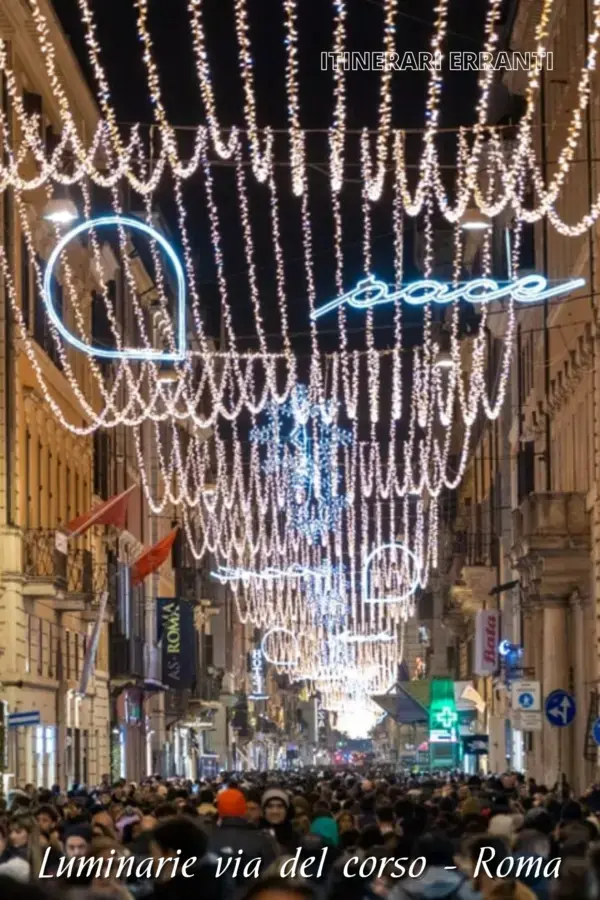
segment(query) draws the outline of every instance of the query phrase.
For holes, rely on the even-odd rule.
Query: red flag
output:
[[[69,539],[85,533],[92,525],[114,525],[123,531],[126,521],[127,510],[130,494],[138,485],[134,484],[125,491],[94,507],[91,511],[72,520],[66,527]]]
[[[141,555],[134,563],[131,570],[131,580],[132,586],[138,585],[150,574],[157,570],[167,558],[170,552],[178,531],[178,525],[165,537],[159,541],[152,547]]]

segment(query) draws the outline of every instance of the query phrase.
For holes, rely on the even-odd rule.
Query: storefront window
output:
[[[45,732],[45,749],[47,760],[47,786],[51,787],[55,784],[57,779],[56,764],[56,731],[55,727],[46,727]]]

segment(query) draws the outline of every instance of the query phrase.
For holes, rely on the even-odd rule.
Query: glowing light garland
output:
[[[198,80],[208,124],[197,129],[185,164],[179,154],[176,130],[169,124],[148,24],[148,0],[135,0],[137,25],[154,113],[155,152],[151,169],[136,125],[128,131],[117,126],[88,0],[78,0],[103,118],[81,129],[53,42],[53,24],[45,18],[38,0],[29,0],[33,27],[56,104],[60,137],[51,152],[42,138],[39,119],[23,103],[21,80],[12,71],[5,42],[0,42],[0,68],[17,128],[11,128],[0,110],[0,191],[14,188],[16,209],[38,287],[43,284],[23,192],[44,187],[49,200],[55,183],[81,189],[93,274],[101,272],[101,253],[95,230],[109,219],[117,230],[122,266],[142,347],[130,348],[104,283],[100,286],[116,350],[99,354],[87,335],[88,313],[80,298],[71,256],[62,252],[75,234],[61,236],[42,277],[50,331],[62,369],[84,416],[68,422],[46,382],[40,351],[28,333],[3,248],[0,248],[0,268],[23,346],[44,397],[62,426],[84,437],[97,428],[130,427],[143,488],[149,507],[157,514],[178,507],[195,558],[210,552],[228,563],[214,574],[223,583],[231,584],[241,619],[271,628],[268,647],[274,665],[306,679],[322,692],[324,709],[369,708],[369,693],[388,689],[402,651],[393,638],[411,611],[415,588],[426,585],[431,567],[436,568],[439,497],[445,488],[455,488],[464,474],[473,427],[481,412],[490,419],[498,418],[507,388],[516,318],[515,306],[563,295],[584,285],[582,279],[552,284],[540,275],[518,277],[521,223],[547,219],[562,235],[579,236],[600,217],[600,195],[578,222],[566,224],[554,207],[566,185],[582,134],[600,33],[600,0],[593,0],[585,63],[577,81],[578,94],[564,148],[558,148],[558,163],[546,185],[538,164],[533,128],[539,73],[528,73],[525,115],[518,126],[514,152],[504,144],[501,131],[485,124],[493,72],[481,72],[476,125],[457,133],[455,197],[449,199],[437,152],[442,72],[431,71],[418,177],[412,194],[408,190],[405,135],[391,128],[392,70],[382,71],[375,161],[366,131],[359,136],[365,280],[344,293],[342,190],[348,137],[346,132],[346,86],[342,67],[334,72],[334,115],[329,138],[337,300],[317,308],[306,133],[301,129],[297,47],[300,26],[296,0],[284,0],[291,192],[297,196],[310,320],[311,361],[306,387],[297,385],[297,362],[288,332],[285,261],[280,237],[273,134],[257,125],[250,27],[245,0],[235,1],[248,141],[237,131],[219,126],[199,0],[187,0]],[[209,146],[234,166],[258,352],[239,354],[228,297]],[[211,239],[228,349],[218,354],[205,336],[181,185],[199,169],[203,176]],[[254,225],[244,170],[248,151],[254,176],[268,193],[283,353],[271,353],[261,314],[254,253]],[[487,218],[513,214],[508,282],[492,280],[490,233],[482,237],[482,278],[461,283],[462,237],[459,223],[472,200]],[[141,223],[122,216],[120,183],[127,182],[143,198],[158,304],[149,327],[139,298],[124,229]],[[381,199],[390,151],[393,158],[394,286],[379,281],[371,274],[372,204]],[[165,176],[173,179],[182,252],[179,268],[151,223],[152,198]],[[506,300],[505,342],[495,396],[487,396],[486,319],[491,301]],[[423,346],[413,352],[410,402],[402,405],[402,303],[424,307]],[[424,216],[424,281],[405,286],[402,281],[404,216]],[[434,280],[433,222],[436,209],[455,226],[454,276],[450,285]],[[265,410],[280,425],[272,445],[254,441],[247,470],[237,421],[242,409],[255,419]],[[193,332],[186,347],[185,304],[180,304],[176,322],[170,321],[159,248],[172,264],[183,297],[187,288]],[[460,300],[478,305],[481,314],[466,375],[458,326]],[[387,351],[376,351],[372,313],[376,305],[394,304],[393,345]],[[337,307],[339,352],[326,358],[320,351],[315,321]],[[366,311],[365,351],[349,351],[346,306]],[[432,304],[449,304],[450,353],[443,357],[432,327]],[[389,367],[392,399],[387,450],[378,445],[376,426],[382,418],[383,367]],[[115,216],[92,219],[91,183],[110,191]],[[447,30],[448,0],[438,0],[431,52],[442,54]],[[333,0],[335,53],[345,52],[347,10],[343,0]],[[393,52],[397,0],[384,0],[383,52]],[[494,52],[501,0],[488,0],[484,51]],[[550,34],[552,0],[544,0],[536,32],[536,51],[544,52]],[[71,333],[56,310],[52,275],[60,262]],[[358,436],[357,417],[364,389],[369,407],[369,440]],[[60,339],[88,356],[84,383]],[[219,434],[219,418],[231,423],[230,457]],[[289,667],[290,633],[304,665]],[[174,362],[173,378],[164,380],[157,362]],[[526,184],[535,186],[535,205],[525,209]],[[98,411],[89,401],[89,382],[102,403]],[[112,361],[109,380],[94,357]],[[457,463],[450,466],[450,449],[457,447]]]

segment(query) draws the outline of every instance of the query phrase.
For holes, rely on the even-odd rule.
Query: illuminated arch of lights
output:
[[[28,114],[6,43],[0,41],[0,69],[18,127],[12,129],[0,109],[0,192],[10,189],[37,289],[46,302],[50,335],[77,413],[70,419],[49,387],[39,349],[24,321],[16,275],[0,247],[0,267],[23,347],[47,404],[63,427],[84,439],[96,430],[126,426],[131,431],[143,493],[154,514],[180,516],[194,558],[215,555],[218,579],[231,587],[241,619],[271,630],[270,641],[278,652],[293,633],[303,664],[301,673],[317,687],[330,709],[349,701],[368,708],[370,692],[387,689],[403,650],[395,638],[412,611],[413,597],[437,563],[438,504],[442,492],[461,483],[477,417],[498,418],[505,397],[515,333],[515,305],[560,298],[583,287],[583,279],[554,282],[541,275],[518,275],[522,224],[546,219],[560,234],[574,238],[593,226],[600,215],[600,193],[577,222],[565,223],[556,208],[568,185],[589,102],[600,29],[600,0],[593,0],[590,27],[568,134],[549,178],[539,164],[533,124],[538,90],[535,73],[528,73],[524,111],[512,149],[486,120],[493,73],[481,72],[474,127],[456,135],[456,180],[451,197],[437,153],[443,73],[430,72],[417,182],[409,189],[406,134],[391,127],[392,74],[382,71],[377,132],[354,137],[347,129],[346,76],[341,67],[332,73],[334,103],[329,145],[334,300],[319,306],[316,289],[310,192],[315,177],[308,163],[311,136],[300,126],[297,0],[284,0],[284,16],[292,208],[283,212],[273,133],[258,126],[247,0],[235,0],[235,30],[244,95],[244,132],[220,127],[200,0],[187,0],[194,58],[207,123],[196,130],[191,156],[184,162],[163,101],[148,23],[148,0],[136,2],[137,25],[154,113],[157,151],[150,170],[140,129],[118,127],[89,0],[78,0],[101,112],[98,124],[82,130],[57,60],[52,28],[37,0],[28,0],[33,27],[60,118],[58,143],[49,156],[36,115]],[[215,192],[219,159],[227,159],[234,174],[248,280],[247,293],[256,329],[255,349],[242,352],[234,327],[225,266],[228,251]],[[207,334],[189,237],[183,187],[196,176],[207,216],[227,350],[216,348]],[[296,216],[300,226],[310,348],[310,371],[301,375],[288,320],[289,296],[281,223],[285,214]],[[274,263],[272,283],[282,328],[275,348],[265,330],[254,253],[258,224],[248,191],[247,172],[259,182],[257,197],[267,208]],[[493,277],[490,228],[481,235],[481,276],[465,283],[462,270],[464,243],[461,222],[473,203],[486,226],[502,214],[509,225],[506,281]],[[360,156],[364,277],[351,291],[344,282],[346,213],[342,201],[348,152]],[[55,246],[46,265],[41,260],[28,192],[43,191],[49,201],[66,187],[84,222],[63,234],[60,225],[49,226],[48,244]],[[138,349],[122,331],[104,276],[101,237],[110,225],[117,230],[119,259],[140,342]],[[243,413],[257,425],[263,413],[278,418],[285,407],[288,427],[272,446],[269,469],[255,440],[248,464],[238,423]],[[424,278],[415,284],[404,282],[403,233],[405,219],[421,217],[424,227]],[[503,302],[504,343],[495,393],[487,394],[487,335],[491,303]],[[453,275],[449,285],[436,280],[432,217],[437,211],[454,229]],[[148,237],[155,304],[146,306],[127,247],[126,228]],[[373,213],[390,218],[391,286],[372,275]],[[169,178],[178,214],[173,241],[165,239],[153,219],[156,192]],[[115,350],[93,346],[87,297],[99,288]],[[402,305],[422,306],[422,344],[410,352],[403,344]],[[480,316],[467,362],[459,331],[459,303],[471,302]],[[385,303],[394,311],[389,348],[376,349],[373,313]],[[487,0],[483,51],[493,51],[500,22],[500,0]],[[345,0],[335,0],[332,52],[345,53],[347,8]],[[449,0],[441,0],[436,9],[431,51],[441,52],[446,39]],[[383,49],[392,51],[398,0],[384,0]],[[333,354],[316,327],[323,316],[336,312],[339,344]],[[548,44],[552,0],[543,0],[536,32],[536,50]],[[123,214],[122,184],[129,184],[143,209],[139,220]],[[445,305],[448,349],[442,347],[432,325],[434,304]],[[350,342],[347,314],[364,312],[364,344]],[[399,535],[405,547],[401,574],[379,552],[397,543]],[[96,217],[92,204],[96,186],[106,193],[115,215]],[[168,274],[174,274],[179,299],[173,320],[169,312]],[[413,378],[408,398],[403,380],[403,360],[409,353]],[[87,234],[86,264],[77,263],[78,237]],[[366,585],[362,561],[380,561]],[[60,278],[65,308],[62,320],[54,287]],[[526,186],[534,186],[534,206],[525,206]],[[220,430],[222,420],[230,425],[227,451]],[[359,412],[367,411],[367,434],[359,430]],[[283,664],[295,678],[301,668]],[[386,450],[377,436],[388,431]]]

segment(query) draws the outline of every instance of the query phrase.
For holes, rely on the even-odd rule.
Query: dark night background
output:
[[[300,112],[303,128],[324,130],[308,137],[307,150],[317,303],[335,296],[335,266],[326,129],[331,125],[333,105],[333,73],[321,71],[321,52],[332,50],[333,4],[323,0],[300,0],[298,7]],[[152,124],[152,113],[133,0],[97,0],[92,4],[102,56],[119,122]],[[167,115],[174,125],[195,126],[205,121],[196,74],[186,0],[149,0],[149,22]],[[287,128],[283,3],[279,0],[248,0],[258,125]],[[203,0],[202,9],[218,119],[223,126],[244,126],[242,84],[237,56],[233,0]],[[309,352],[307,305],[298,200],[291,195],[288,139],[282,134],[276,141],[277,176],[290,326],[298,354]],[[233,168],[215,160],[215,197],[219,211],[229,296],[241,348],[256,347]],[[200,292],[210,334],[219,334],[219,302],[201,173],[197,173],[185,185],[184,194]],[[275,295],[275,267],[270,233],[268,189],[256,183],[250,169],[246,170],[261,304],[274,349],[278,347],[279,318]],[[362,223],[357,134],[347,140],[345,179],[342,200],[345,263],[344,282],[349,288],[362,274]],[[396,52],[429,50],[435,18],[434,0],[398,0]],[[380,72],[347,72],[346,77],[347,129],[375,128],[378,122]],[[382,0],[348,0],[346,25],[348,50],[381,51],[384,13]],[[393,127],[423,128],[428,73],[402,72],[393,74]],[[451,0],[446,50],[481,50],[486,4],[468,0]],[[445,72],[440,127],[472,123],[477,95],[476,73]],[[390,178],[381,201],[372,208],[372,271],[390,282],[393,278],[393,244]],[[76,0],[54,0],[54,5],[93,91],[94,87]],[[172,187],[166,180],[155,198],[166,222],[175,224]],[[414,220],[405,220],[405,271],[409,276],[414,268]],[[384,347],[391,339],[389,311],[377,311],[377,343]],[[323,349],[336,346],[336,316],[319,323]],[[442,161],[454,159],[455,136],[442,136],[439,146]],[[500,89],[493,96],[491,120],[498,120],[506,111]],[[409,161],[416,162],[421,149],[420,135],[413,135],[406,145]],[[349,323],[362,346],[363,315]],[[409,312],[406,323],[407,343],[419,337],[418,321],[412,331]],[[179,145],[183,156],[193,133],[181,131]],[[509,27],[511,3],[506,0],[503,16],[504,28]],[[134,211],[142,205],[133,196],[128,203]]]

